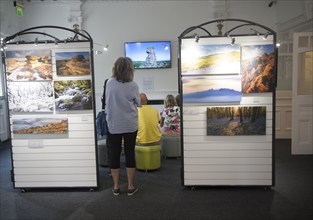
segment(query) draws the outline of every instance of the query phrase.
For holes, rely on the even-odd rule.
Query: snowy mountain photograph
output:
[[[224,76],[186,76],[182,78],[183,94],[183,103],[201,103],[222,102],[240,102],[242,97],[241,88],[241,77],[238,75],[226,75],[228,76],[222,75]]]

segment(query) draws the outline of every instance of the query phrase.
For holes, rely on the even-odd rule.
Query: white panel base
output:
[[[210,185],[215,186],[221,185],[230,186],[273,186],[273,158],[272,151],[273,127],[272,94],[262,94],[263,96],[242,97],[241,106],[266,106],[266,135],[228,136],[207,136],[207,113],[206,109],[211,106],[189,105],[183,106],[183,129],[184,133],[183,142],[183,166],[184,170],[183,177],[183,184],[186,186],[206,186]]]

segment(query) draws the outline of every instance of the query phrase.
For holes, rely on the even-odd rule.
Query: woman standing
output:
[[[122,140],[124,140],[124,151],[126,162],[126,169],[128,181],[128,190],[127,195],[134,195],[139,190],[134,185],[134,178],[136,166],[135,157],[135,152],[134,152],[138,127],[138,115],[137,108],[140,104],[139,91],[138,85],[133,81],[134,73],[134,68],[132,60],[127,57],[121,57],[116,60],[112,69],[112,78],[108,80],[106,87],[106,107],[108,130],[107,138],[108,140],[108,145],[109,167],[110,167],[114,185],[113,186],[112,191],[114,195],[119,195],[120,191],[119,184],[120,158],[122,147]]]

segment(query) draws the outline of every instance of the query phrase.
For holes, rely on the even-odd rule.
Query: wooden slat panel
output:
[[[272,154],[273,116],[272,93],[264,93],[260,94],[248,94],[243,96],[239,106],[243,107],[254,106],[266,106],[266,135],[216,136],[207,136],[207,107],[223,107],[236,106],[229,103],[206,103],[206,105],[195,103],[183,103],[183,129],[184,181],[184,185],[272,185],[272,163],[273,161]]]
[[[250,166],[244,165],[235,165],[231,164],[233,165],[212,165],[208,166],[204,165],[191,165],[185,166],[184,172],[191,172],[195,173],[200,172],[222,172],[220,173],[229,172],[271,172],[272,170],[272,165],[248,165]]]
[[[184,184],[187,186],[193,186],[200,185],[198,186],[209,185],[217,185],[238,186],[253,186],[251,185],[260,186],[271,186],[272,184],[272,180],[231,180],[198,180],[192,179],[190,180],[186,178]]]
[[[271,172],[238,172],[234,173],[230,172],[223,172],[219,173],[215,172],[208,173],[210,172],[186,172],[184,173],[185,179],[205,180],[211,180],[209,179],[218,180],[240,180],[238,179],[245,180],[271,180],[272,176]]]
[[[16,168],[21,167],[83,167],[95,167],[96,165],[96,160],[71,160],[65,161],[67,160],[61,161],[59,160],[57,161],[18,161],[14,160],[13,162],[13,166]]]
[[[185,143],[184,145],[184,149],[185,151],[192,150],[230,150],[230,151],[237,150],[272,150],[272,143],[233,143],[215,142],[208,142],[204,143],[195,143],[189,144],[191,143]]]
[[[187,136],[207,136],[211,137],[213,135],[207,135],[207,130],[206,126],[205,128],[192,128],[184,127],[184,135]],[[265,134],[268,135],[272,135],[273,131],[272,133],[272,127],[270,126],[271,127],[266,127],[266,129]],[[249,136],[247,135],[239,135],[242,136]]]
[[[94,124],[92,123],[88,123],[90,124],[69,124],[68,129],[69,127],[69,131],[94,131]]]
[[[202,121],[204,120],[205,122],[207,118],[206,113],[206,108],[205,111],[202,111],[197,114],[184,114],[183,117],[183,121],[184,123],[188,121],[194,121],[192,120],[199,121],[203,120]]]
[[[207,129],[207,123],[205,118],[204,120],[200,121],[195,121],[197,120],[191,121],[184,121],[183,128],[186,129],[197,129],[201,128],[203,129]],[[265,130],[272,130],[270,129],[274,126],[272,126],[272,121],[268,119],[267,121],[266,119],[266,127],[267,129]]]
[[[42,182],[43,181],[52,182],[56,182],[71,181],[69,182],[76,181],[95,181],[96,179],[96,175],[94,174],[76,174],[68,175],[70,174],[66,174],[62,175],[15,175],[15,180],[16,182],[23,181],[30,181],[34,182],[38,181]]]
[[[72,115],[68,117],[69,124],[87,124],[94,123],[94,119],[93,114],[83,114],[81,115],[76,115],[78,116]]]
[[[249,157],[257,158],[272,157],[272,151],[270,150],[252,150],[254,151],[247,150],[245,151],[241,150],[231,151],[227,150],[223,151],[216,151],[209,150],[205,151],[184,151],[184,157],[187,158],[237,158],[235,157],[244,158],[251,158]]]
[[[185,127],[183,128],[184,136],[194,136],[192,135],[201,136],[206,136],[207,134],[207,129],[205,128],[189,128]]]
[[[206,120],[196,121],[195,119],[194,121],[190,120],[191,121],[184,121],[183,128],[205,128],[207,127],[207,123]]]
[[[32,174],[35,175],[35,174],[39,175],[60,174],[70,174],[68,175],[75,174],[96,174],[96,168],[94,167],[68,167],[70,168],[64,167],[59,167],[47,168],[43,167],[37,168],[25,168],[19,167],[21,168],[15,168],[14,170],[14,174],[17,175],[28,175]]]
[[[58,51],[70,51],[68,52],[76,51],[80,52],[81,50],[88,51],[90,50],[90,43],[88,42],[83,42],[79,41],[81,42],[72,42],[69,44],[62,44],[62,48],[59,48]],[[32,45],[26,44],[15,44],[17,45],[12,44],[8,49],[9,51],[14,50],[28,50],[31,48],[33,48]],[[48,49],[54,49],[54,46],[50,44],[40,44],[41,48]],[[73,78],[73,76],[69,77],[72,78]]]
[[[44,147],[45,146],[58,146],[56,145],[65,146],[80,146],[91,145],[95,144],[95,140],[92,138],[78,138],[76,139],[40,139],[42,142]],[[24,140],[18,139],[20,140],[13,139],[12,141],[12,145],[13,147],[28,146],[28,144],[29,140]]]
[[[185,167],[189,165],[229,165],[233,164],[236,165],[260,165],[262,164],[267,165],[271,165],[272,163],[272,158],[255,158],[251,157],[249,158],[184,158],[184,165]]]
[[[70,131],[69,134],[69,138],[94,138],[95,136],[95,132],[93,131]]]
[[[97,186],[97,182],[95,181],[91,181],[85,180],[87,181],[76,181],[58,182],[49,182],[45,181],[39,182],[27,182],[19,181],[15,182],[15,187],[19,188],[32,187],[95,187]]]
[[[49,153],[45,154],[13,154],[13,160],[16,161],[23,160],[36,161],[34,160],[40,161],[51,160],[49,161],[58,160],[90,160],[95,159],[95,153]]]
[[[255,93],[257,94],[253,94],[245,95],[243,96],[241,101],[240,104],[243,105],[267,105],[265,104],[271,105],[272,103],[272,94],[270,93],[261,93],[259,94]]]
[[[12,153],[16,154],[27,153],[36,153],[34,154],[41,153],[91,153],[95,152],[95,146],[88,145],[90,146],[45,146],[41,148],[37,148],[21,147],[13,147],[12,149]]]

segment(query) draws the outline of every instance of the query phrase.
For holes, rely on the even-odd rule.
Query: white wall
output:
[[[278,1],[276,8],[278,8],[277,13],[277,23],[283,23],[290,20],[294,18],[302,15],[304,10],[307,10],[303,7],[305,7],[305,4],[302,4],[300,3],[301,1]],[[292,13],[285,13],[290,11],[290,9],[292,9]],[[302,0],[303,3],[304,1]]]
[[[13,1],[0,1],[0,26],[0,32],[1,38],[8,36],[17,32],[22,29],[20,23],[23,19],[23,17],[18,17],[15,12],[15,9],[13,5]]]
[[[154,91],[145,91],[150,99],[163,99],[169,93],[176,94],[178,90],[177,48],[178,46],[177,38],[183,30],[193,25],[206,22],[212,13],[212,5],[210,1],[193,2],[189,1],[180,2],[174,1],[165,2],[163,1],[109,2],[88,2],[83,4],[83,28],[87,30],[92,36],[96,43],[104,44],[109,44],[109,52],[99,56],[95,56],[95,60],[96,84],[97,88],[101,88],[104,79],[110,76],[112,65],[117,58],[124,55],[124,42],[129,41],[171,40],[172,44],[172,68],[159,70],[136,70],[135,75],[135,80],[138,84],[142,92],[143,89],[143,79],[146,77],[152,78],[154,85]],[[198,13],[191,13],[196,11]]]
[[[270,1],[247,1],[241,0],[243,1],[228,1],[230,10],[229,11],[229,17],[231,18],[235,18],[247,20],[266,26],[271,29],[275,30],[275,24],[277,19],[276,14],[276,7],[271,7],[273,8],[268,7],[268,2]]]

